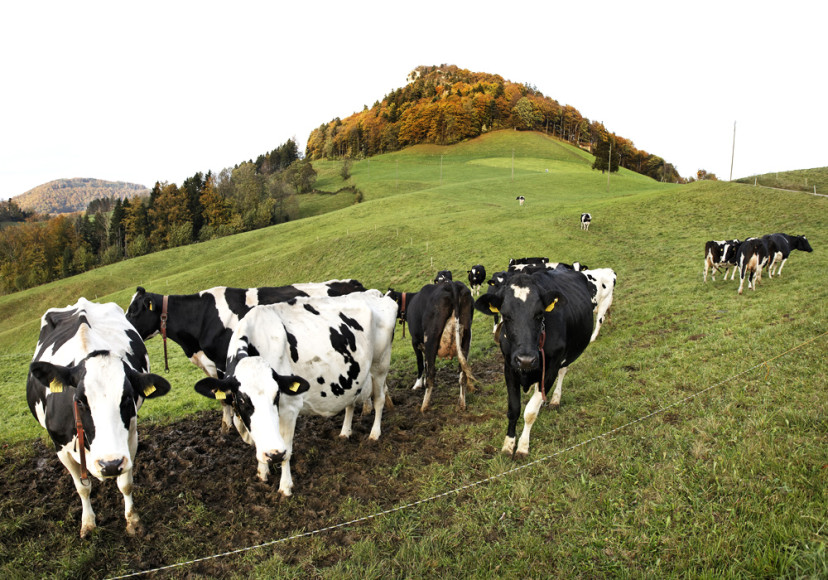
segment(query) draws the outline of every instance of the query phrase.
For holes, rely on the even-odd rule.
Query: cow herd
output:
[[[504,453],[527,455],[531,427],[555,380],[550,404],[559,405],[562,381],[567,370],[596,336],[612,300],[616,274],[610,269],[590,270],[580,264],[557,264],[545,258],[516,259],[489,280],[487,292],[479,294],[487,274],[481,264],[468,269],[469,285],[452,280],[451,271],[441,271],[435,280],[414,292],[369,290],[353,279],[265,288],[216,287],[190,295],[161,295],[137,287],[126,312],[115,303],[93,303],[81,297],[73,306],[49,309],[42,317],[39,338],[26,383],[30,411],[51,436],[59,458],[71,475],[83,505],[80,535],[86,538],[96,525],[91,503],[91,475],[100,480],[115,479],[124,499],[127,534],[134,535],[142,528],[132,497],[133,466],[138,445],[137,414],[144,400],[166,395],[172,386],[164,377],[149,373],[149,358],[143,341],[160,334],[166,363],[168,339],[178,344],[189,359],[208,375],[194,385],[195,392],[222,403],[222,433],[234,426],[244,441],[254,447],[258,478],[267,482],[272,468],[280,467],[279,493],[290,497],[294,484],[289,470],[298,415],[344,416],[340,437],[349,438],[355,406],[374,409],[374,420],[369,439],[380,438],[383,408],[392,404],[386,389],[395,327],[400,323],[405,337],[406,323],[417,360],[416,388],[425,389],[421,412],[427,411],[434,386],[437,358],[456,358],[459,363],[459,407],[465,410],[467,393],[475,381],[468,360],[474,310],[497,317],[494,336],[503,353],[508,399],[508,424]],[[520,408],[521,390],[533,392],[524,414],[525,427],[517,445],[515,430]]]
[[[748,280],[748,288],[754,290],[761,279],[763,269],[767,268],[769,279],[775,275],[780,276],[783,268],[793,250],[812,252],[812,248],[806,237],[779,233],[756,237],[752,237],[742,241],[738,239],[706,242],[704,263],[703,280],[706,282],[709,271],[714,282],[717,271],[724,270],[725,281],[732,267],[731,281],[739,270],[740,280],[738,294],[742,294],[746,276]]]

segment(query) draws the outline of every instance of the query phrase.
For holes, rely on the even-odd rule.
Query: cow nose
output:
[[[120,475],[123,471],[124,457],[112,460],[100,460],[97,462],[100,468],[101,474],[106,477],[112,477]]]
[[[515,365],[518,369],[523,371],[535,369],[538,364],[538,358],[537,354],[533,354],[527,355],[523,354],[519,354],[515,356]]]
[[[269,464],[280,463],[283,461],[285,454],[284,452],[269,452],[264,454]]]

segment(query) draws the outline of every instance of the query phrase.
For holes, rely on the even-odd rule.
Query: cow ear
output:
[[[198,381],[193,388],[200,394],[206,397],[219,400],[232,399],[233,394],[238,390],[239,383],[234,377],[219,379],[211,377],[207,377]]]
[[[30,372],[41,384],[48,387],[52,393],[58,393],[63,392],[64,387],[69,387],[76,386],[73,377],[72,369],[62,366],[53,364],[46,362],[37,361],[30,364]]]
[[[170,383],[165,379],[159,375],[148,373],[140,373],[133,371],[129,371],[129,378],[135,392],[145,398],[155,398],[165,395],[170,391],[171,387]]]
[[[499,312],[502,304],[502,298],[495,294],[484,294],[477,299],[475,303],[475,307],[478,311],[491,316]]]
[[[284,376],[272,371],[273,378],[278,384],[280,392],[287,395],[296,395],[301,394],[309,390],[310,384],[303,378],[293,375]]]

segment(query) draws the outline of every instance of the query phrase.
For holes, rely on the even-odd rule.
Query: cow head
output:
[[[77,401],[85,436],[85,443],[89,450],[86,459],[89,472],[99,479],[118,476],[130,470],[137,447],[137,433],[136,428],[137,412],[145,398],[161,397],[170,391],[170,383],[158,375],[133,371],[121,358],[106,351],[96,351],[87,356],[81,363],[70,367],[39,361],[30,364],[31,375],[45,387],[49,389],[49,397],[60,397],[64,400],[58,404],[68,406]],[[62,420],[69,420],[73,415],[71,410],[62,412]],[[58,408],[47,403],[47,409]]]
[[[502,317],[503,327],[500,338],[501,349],[510,367],[521,372],[530,372],[538,369],[540,365],[539,350],[542,335],[553,310],[566,300],[556,291],[543,289],[531,275],[516,274],[510,277],[504,285],[491,287],[488,293],[477,299],[474,306],[480,312],[490,315],[498,314]]]
[[[443,270],[438,272],[434,280],[435,284],[444,282],[448,282],[453,281],[452,272],[447,270]]]
[[[144,341],[160,332],[162,308],[161,309],[162,298],[160,295],[146,292],[144,288],[139,286],[133,296],[126,313],[127,320],[133,325]]]
[[[794,249],[807,252],[812,252],[813,250],[811,246],[806,237],[807,236],[794,236],[795,240],[794,241]]]
[[[261,356],[247,356],[239,360],[230,374],[223,379],[209,378],[202,379],[195,384],[195,390],[205,397],[224,400],[233,405],[235,412],[234,421],[239,432],[248,444],[253,444],[256,448],[256,458],[260,465],[268,465],[281,462],[285,457],[286,445],[280,431],[279,418],[279,405],[281,397],[293,397],[306,392],[311,387],[306,380],[294,375],[279,375]]]

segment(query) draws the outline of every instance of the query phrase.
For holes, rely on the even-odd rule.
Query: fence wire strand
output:
[[[261,549],[299,539],[310,537],[365,522],[454,495],[529,468],[602,439],[608,438],[619,432],[665,412],[669,409],[683,404],[743,375],[762,367],[769,368],[770,363],[827,335],[827,331],[771,358],[762,361],[740,372],[692,394],[677,400],[650,413],[600,434],[540,458],[505,471],[442,493],[354,519],[311,531],[300,533],[255,545],[210,555],[199,558],[110,578],[109,580],[120,580],[154,573],[167,571],[207,561]]]

